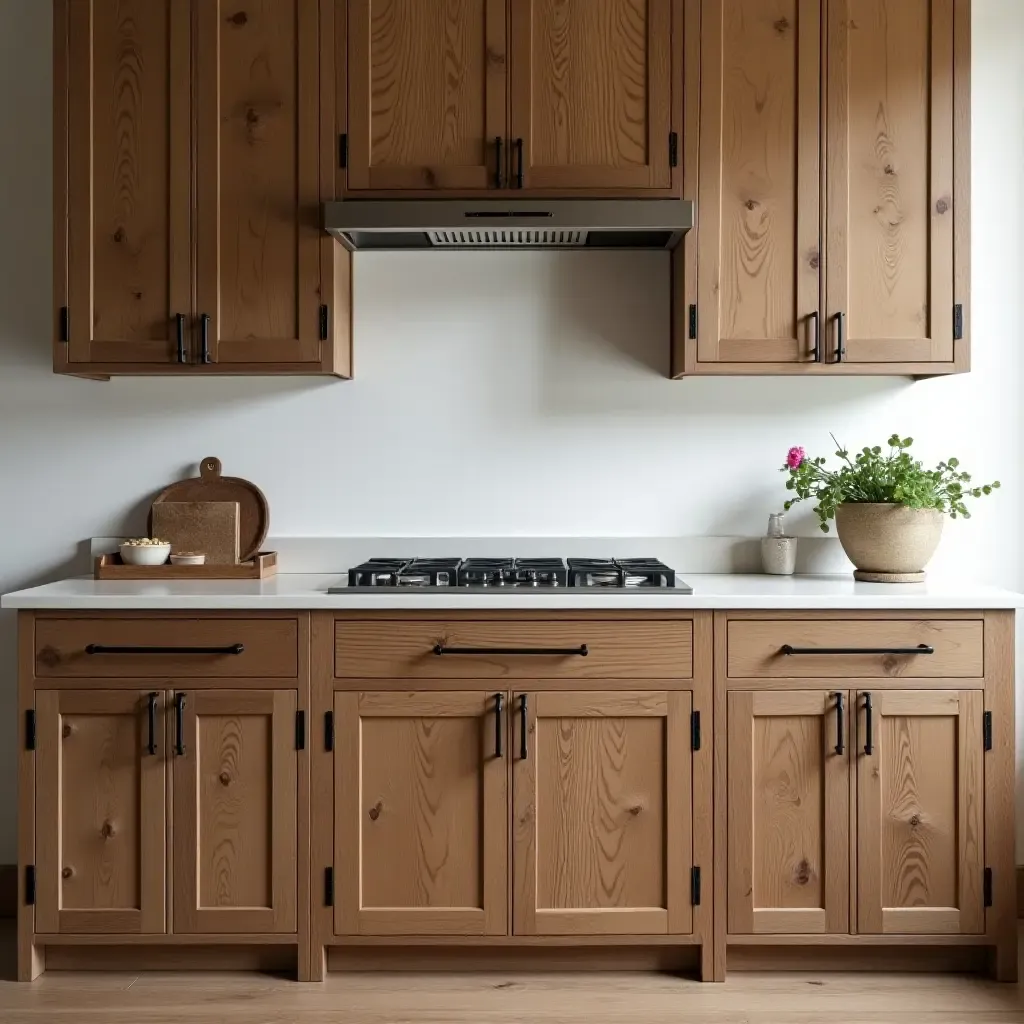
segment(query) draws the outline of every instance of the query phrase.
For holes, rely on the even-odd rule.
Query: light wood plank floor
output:
[[[29,986],[0,980],[0,1023],[5,1024],[502,1024],[804,1024],[1007,1024],[1024,1022],[1024,998],[1018,986],[1000,985],[974,978],[949,975],[785,974],[733,974],[724,985],[706,985],[662,975],[632,974],[457,975],[332,975],[323,986],[305,986],[283,979],[252,974],[90,974],[50,973]],[[3,949],[3,977],[10,977],[10,955]]]

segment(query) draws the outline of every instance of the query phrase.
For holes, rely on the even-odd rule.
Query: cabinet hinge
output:
[[[697,304],[689,304],[688,333],[690,339],[694,341],[697,337]]]
[[[326,711],[324,717],[324,744],[325,750],[329,752],[334,750],[335,733],[334,718],[334,711]]]
[[[297,710],[295,720],[295,750],[301,750],[305,749],[306,736],[305,719],[305,710]]]
[[[319,335],[321,341],[327,341],[329,330],[329,309],[327,305],[321,305],[319,308]]]
[[[993,904],[993,870],[989,867],[984,868],[983,883],[983,902],[985,907],[991,907]]]
[[[963,336],[963,307],[961,303],[956,303],[953,309],[953,340],[962,340]]]
[[[334,907],[334,870],[332,866],[325,869],[324,886],[324,897],[326,906]]]
[[[993,748],[993,732],[992,711],[985,711],[983,714],[983,720],[982,724],[983,730],[983,749],[990,752]]]
[[[701,748],[701,719],[700,712],[696,710],[691,712],[691,747],[692,751],[699,751]]]
[[[27,865],[25,869],[25,901],[26,905],[35,905],[36,899],[36,870],[35,865]]]
[[[59,323],[60,341],[64,343],[68,343],[70,339],[69,306],[62,306],[60,310]]]
[[[33,752],[36,748],[36,712],[32,708],[25,711],[25,749]]]
[[[348,160],[348,136],[346,132],[339,135],[339,166],[342,168],[347,168]]]
[[[701,869],[698,865],[691,868],[691,904],[698,907],[701,903]]]
[[[674,131],[669,133],[669,163],[670,167],[675,168],[678,164],[678,133]]]

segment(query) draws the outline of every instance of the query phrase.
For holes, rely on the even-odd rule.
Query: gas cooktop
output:
[[[611,589],[616,591],[649,593],[654,590],[676,595],[692,593],[692,587],[677,578],[675,571],[655,558],[608,559],[510,558],[374,558],[349,570],[346,586],[331,587],[327,593],[345,593],[357,590],[362,593],[387,592],[399,588],[428,593],[441,593],[457,587],[475,592],[506,593],[510,591],[535,592],[540,590]]]

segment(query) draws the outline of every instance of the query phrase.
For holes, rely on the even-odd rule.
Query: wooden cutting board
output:
[[[154,504],[152,511],[152,536],[168,541],[171,545],[172,554],[183,552],[203,552],[206,556],[206,565],[236,565],[239,561],[239,537],[240,507],[238,502],[212,501],[165,501]]]
[[[222,463],[217,457],[206,457],[200,463],[200,476],[175,483],[159,494],[154,502],[154,506],[166,502],[237,502],[239,507],[239,559],[247,562],[259,553],[266,539],[269,528],[269,509],[267,501],[261,490],[248,480],[222,476]],[[153,516],[151,511],[149,530],[153,535]]]

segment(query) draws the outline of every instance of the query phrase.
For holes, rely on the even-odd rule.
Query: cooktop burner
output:
[[[656,558],[607,559],[559,558],[454,558],[373,558],[349,570],[346,586],[329,588],[329,593],[344,593],[356,589],[365,593],[385,591],[394,588],[410,588],[422,592],[442,592],[451,588],[464,588],[479,592],[490,592],[587,589],[610,589],[633,592],[692,593],[692,588],[676,577],[676,572]]]

